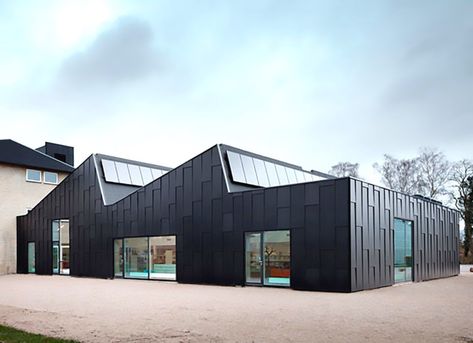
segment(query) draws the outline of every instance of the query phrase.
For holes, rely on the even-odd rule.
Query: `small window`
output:
[[[26,172],[26,180],[32,182],[36,182],[40,183],[41,181],[41,171],[31,169],[27,169]]]
[[[58,175],[57,173],[49,172],[45,171],[44,174],[44,183],[53,184],[58,184]]]

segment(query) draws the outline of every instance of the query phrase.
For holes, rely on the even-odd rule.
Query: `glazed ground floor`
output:
[[[425,282],[414,283],[349,294],[318,292],[289,292],[282,288],[240,287],[226,287],[182,284],[174,282],[146,282],[135,280],[111,280],[57,276],[11,275],[0,277],[0,323],[11,325],[29,331],[70,338],[86,342],[150,341],[169,342],[329,342],[365,341],[376,342],[465,342],[473,340],[473,329],[471,322],[473,307],[467,305],[473,288],[473,273],[463,273],[458,276]]]
[[[177,267],[178,260],[176,235],[122,237],[113,239],[113,278],[156,280],[177,280]],[[281,230],[252,231],[244,232],[243,249],[244,285],[290,287],[292,263],[291,229]],[[412,221],[394,218],[394,239],[392,239],[392,263],[395,283],[409,282],[414,280],[413,275],[413,225]],[[71,275],[70,261],[72,250],[70,242],[70,224],[69,219],[58,219],[51,222],[51,234],[52,240],[49,247],[52,257],[51,274]],[[28,241],[27,253],[28,257],[28,273],[35,274],[37,257],[35,241]]]

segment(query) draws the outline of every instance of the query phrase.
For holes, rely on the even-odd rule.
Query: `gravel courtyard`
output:
[[[463,273],[457,277],[420,283],[415,283],[350,294],[296,291],[288,289],[245,287],[227,287],[179,284],[171,282],[162,282],[123,280],[106,280],[58,276],[10,275],[0,277],[0,323],[33,332],[91,342],[330,342],[364,341],[383,342],[387,341],[408,342],[473,342],[473,273]]]

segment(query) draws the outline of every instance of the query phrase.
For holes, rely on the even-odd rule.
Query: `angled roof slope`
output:
[[[67,172],[69,173],[73,171],[73,167],[41,152],[27,147],[10,139],[6,139],[4,140],[0,140],[0,163],[5,163],[14,165],[18,165],[26,167],[55,171]]]

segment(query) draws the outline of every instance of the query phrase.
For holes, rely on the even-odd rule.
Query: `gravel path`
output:
[[[247,287],[227,287],[179,284],[171,282],[163,282],[124,280],[107,280],[58,276],[14,275],[0,276],[0,323],[9,325],[32,332],[90,342],[327,342],[367,341],[378,342],[473,342],[473,273],[463,273],[457,277],[420,283],[415,283],[350,294],[296,291],[287,289]]]

